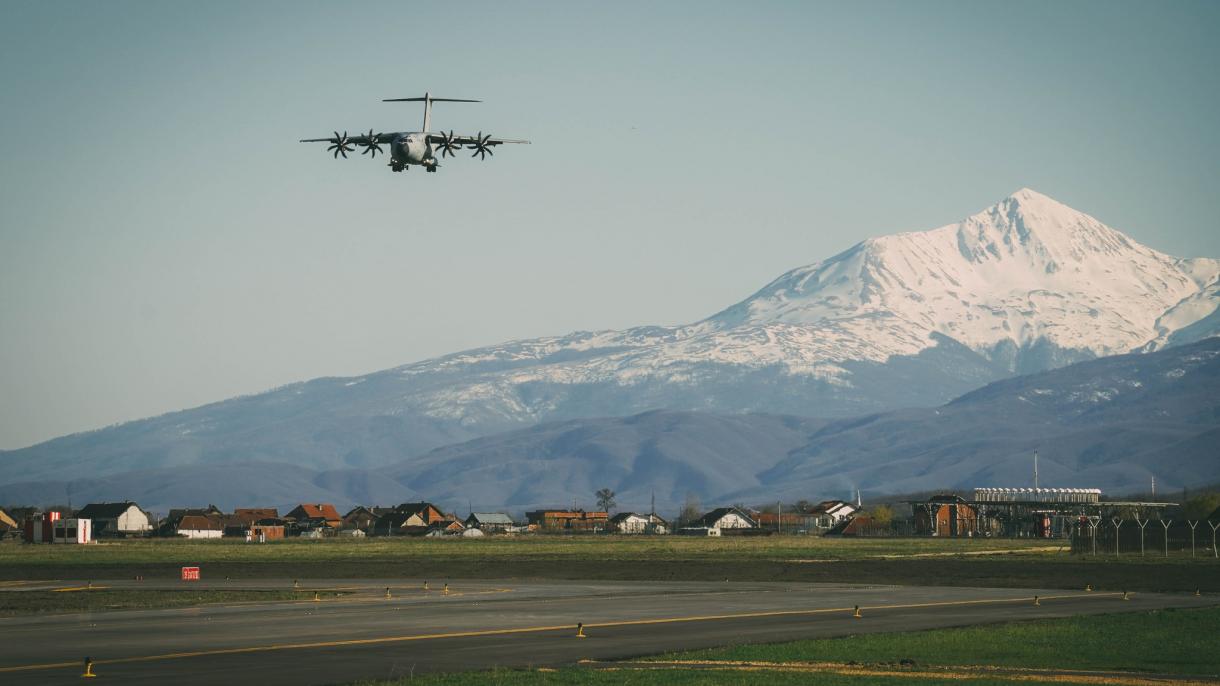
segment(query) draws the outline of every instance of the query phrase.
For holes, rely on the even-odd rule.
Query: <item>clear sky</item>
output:
[[[870,236],[949,224],[1026,185],[1095,216],[1146,244],[1174,255],[1220,257],[1216,207],[1220,177],[1220,2],[1200,2],[502,3],[5,2],[0,7],[0,128],[7,138],[0,160],[0,448],[15,448],[49,438],[320,376],[358,374],[498,341],[592,329],[692,322],[735,302],[789,268],[816,261]],[[332,160],[322,146],[296,143],[335,130],[416,130],[422,107],[379,100],[424,94],[486,101],[435,106],[434,127],[533,139],[533,146],[504,147],[487,163],[463,156],[435,173],[391,174],[380,159]]]

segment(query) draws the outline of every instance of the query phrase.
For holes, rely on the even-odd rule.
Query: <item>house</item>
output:
[[[263,543],[268,541],[285,539],[285,526],[277,524],[266,524],[261,522],[253,524],[246,530],[244,534],[246,542],[256,542]],[[263,520],[266,521],[276,521],[273,519]]]
[[[814,528],[826,530],[833,529],[845,520],[853,516],[859,510],[855,505],[841,500],[830,500],[821,502],[809,509],[808,514],[814,518]]]
[[[92,503],[87,505],[76,514],[78,518],[92,520],[92,532],[95,537],[142,535],[151,531],[153,527],[151,518],[132,501],[110,503]]]
[[[612,532],[622,534],[667,534],[669,527],[668,522],[655,514],[640,514],[632,512],[620,513],[609,519],[609,528]]]
[[[378,518],[371,527],[369,534],[376,536],[415,535],[422,535],[427,534],[429,527],[422,516],[416,512],[400,512],[395,510],[387,513]]]
[[[437,524],[443,529],[451,529],[453,523],[462,524],[453,516],[444,514],[439,508],[428,502],[403,503],[380,515],[367,532],[374,536],[397,535],[424,535]]]
[[[871,516],[865,514],[861,514],[842,521],[834,528],[826,533],[827,536],[842,536],[847,537],[867,535],[870,531],[876,528],[873,520]]]
[[[272,519],[279,519],[278,508],[236,508],[233,513],[232,518],[234,520],[233,524],[243,524],[249,526],[263,520]]]
[[[916,533],[920,535],[943,536],[972,536],[978,531],[979,521],[977,509],[962,498],[954,494],[940,494],[932,497],[925,501],[913,503],[913,509]]]
[[[374,525],[378,518],[392,511],[392,508],[380,507],[375,506],[371,507],[361,506],[357,506],[344,515],[342,521],[342,529],[347,530],[359,530],[367,532]]]
[[[436,529],[440,529],[448,533],[459,533],[466,528],[463,522],[454,514],[446,514],[442,520],[436,521],[431,524],[429,528]]]
[[[333,505],[328,503],[320,503],[314,504],[304,503],[299,505],[286,515],[285,519],[293,520],[299,529],[315,529],[328,528],[337,529],[342,525],[342,518],[338,513]]]
[[[604,511],[587,511],[579,510],[542,510],[525,513],[531,529],[544,532],[559,532],[563,531],[582,532],[593,532],[606,530],[608,523],[608,513]]]
[[[175,508],[170,510],[158,529],[158,534],[162,536],[178,536],[178,523],[187,516],[202,517],[222,521],[225,517],[224,513],[214,505],[210,505],[205,508]]]
[[[216,516],[194,515],[187,515],[179,518],[178,522],[174,525],[174,535],[191,539],[204,539],[221,538],[225,528],[222,519]]]
[[[414,502],[410,503],[403,503],[393,508],[397,512],[416,515],[423,523],[426,526],[446,519],[446,515],[441,510],[431,503],[425,502]]]
[[[691,528],[702,528],[722,530],[740,530],[757,528],[757,522],[744,512],[736,507],[726,507],[715,509],[705,514],[699,519],[691,523]]]
[[[472,512],[465,520],[465,527],[481,530],[485,533],[504,532],[512,529],[515,525],[512,519],[507,514],[499,513],[476,513]]]

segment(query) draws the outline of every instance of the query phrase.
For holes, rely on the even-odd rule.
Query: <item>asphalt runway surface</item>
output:
[[[6,685],[80,683],[83,657],[93,657],[95,674],[109,683],[188,685],[228,683],[267,686],[341,683],[361,679],[401,677],[428,672],[570,664],[583,660],[620,659],[674,650],[881,632],[927,629],[1015,620],[1220,604],[1216,596],[1133,593],[1124,601],[1121,592],[781,583],[485,581],[456,581],[445,594],[442,583],[398,580],[308,581],[301,589],[345,593],[336,599],[214,605],[186,609],[121,611],[0,618],[0,682]],[[292,580],[247,582],[105,582],[108,588],[158,588],[291,589]],[[81,586],[85,582],[41,582],[6,586],[4,592]],[[585,638],[577,637],[577,623],[583,623]]]

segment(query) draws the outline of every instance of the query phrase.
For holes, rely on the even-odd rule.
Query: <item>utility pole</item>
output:
[[[1151,477],[1151,496],[1154,500],[1156,495],[1155,484],[1155,477],[1153,474]]]
[[[1034,489],[1036,493],[1039,487],[1038,462],[1038,452],[1035,448],[1034,455]]]

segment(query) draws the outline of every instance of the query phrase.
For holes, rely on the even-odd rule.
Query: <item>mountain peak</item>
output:
[[[1043,342],[1066,349],[1101,355],[1132,350],[1162,336],[1157,320],[1183,299],[1198,296],[1199,282],[1183,271],[1180,261],[1144,246],[1090,216],[1031,189],[1022,188],[995,204],[958,222],[930,230],[895,234],[867,240],[827,260],[789,271],[746,300],[710,318],[716,328],[783,325],[851,330],[853,336],[894,341],[899,327],[918,349],[937,335],[949,337],[986,356],[1001,345],[1022,349]],[[887,330],[880,322],[902,322]]]

